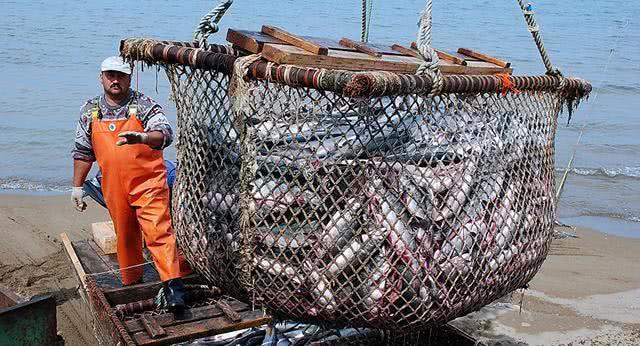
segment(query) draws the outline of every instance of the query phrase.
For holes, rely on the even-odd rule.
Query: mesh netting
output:
[[[536,274],[550,247],[554,217],[554,141],[557,117],[565,101],[572,105],[592,89],[584,80],[557,77],[445,76],[438,96],[429,95],[433,82],[424,76],[338,71],[279,66],[251,57],[238,59],[230,49],[212,45],[209,52],[182,44],[133,39],[123,42],[124,57],[165,65],[178,111],[178,171],[173,200],[173,215],[178,241],[191,265],[208,280],[239,299],[267,307],[276,318],[302,320],[325,325],[346,325],[398,330],[440,324],[481,307],[504,294],[525,285]],[[230,77],[234,68],[242,66],[247,75]]]

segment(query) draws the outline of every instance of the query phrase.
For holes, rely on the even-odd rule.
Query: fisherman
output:
[[[163,284],[163,291],[168,309],[178,313],[184,309],[184,286],[181,277],[189,273],[190,269],[178,251],[169,213],[169,197],[163,151],[173,141],[173,132],[160,105],[141,93],[130,89],[132,66],[121,58],[116,56],[106,58],[101,65],[100,81],[104,90],[103,94],[87,101],[81,108],[72,155],[74,160],[72,202],[75,208],[82,213],[87,206],[83,199],[82,186],[95,160],[102,172],[102,186],[107,207],[114,223],[117,239],[117,256],[120,268],[128,268],[121,271],[123,285],[142,283],[143,261],[141,230]]]

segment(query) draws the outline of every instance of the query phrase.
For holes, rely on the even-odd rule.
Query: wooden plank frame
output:
[[[375,57],[382,57],[382,53],[376,49],[364,43],[362,43],[356,42],[347,38],[342,38],[339,42],[339,44],[345,47],[354,49],[358,51],[369,55]]]
[[[79,259],[67,234],[63,232],[60,235],[66,253],[71,262],[74,269],[75,274],[78,279],[81,286],[79,292],[86,304],[90,302],[87,295],[86,278],[86,274],[84,269]]]
[[[415,74],[421,60],[408,56],[389,56],[385,55],[381,58],[377,58],[361,53],[346,51],[330,50],[327,56],[316,55],[290,45],[264,44],[262,54],[264,58],[274,63],[316,67],[321,68],[341,69],[354,71],[381,70],[404,74]],[[469,62],[465,65],[454,64],[442,59],[439,64],[440,71],[444,74],[469,74],[484,75],[500,73],[511,73],[511,69],[507,69],[482,61]]]
[[[220,304],[215,303],[195,308],[189,308],[178,318],[172,313],[166,313],[155,316],[142,315],[133,319],[124,321],[115,316],[115,306],[149,298],[156,295],[162,283],[158,281],[123,287],[111,288],[105,288],[98,285],[87,268],[98,270],[104,269],[107,265],[101,257],[99,248],[94,244],[85,246],[87,250],[79,254],[75,251],[76,244],[71,242],[65,233],[60,235],[67,254],[70,259],[79,282],[81,294],[89,306],[94,318],[94,322],[99,324],[102,331],[107,330],[112,338],[119,340],[110,340],[115,343],[146,345],[167,345],[236,330],[258,326],[271,322],[271,317],[267,315],[261,310],[251,310],[250,306],[230,297],[221,298]],[[184,278],[185,284],[204,284],[197,275],[191,275]],[[89,260],[96,265],[87,267],[83,262]],[[83,258],[92,255],[92,259]],[[93,289],[91,294],[89,286]]]
[[[467,48],[459,48],[458,53],[483,61],[494,64],[501,67],[507,68],[511,66],[510,62],[505,61],[492,56],[481,53]]]
[[[311,53],[319,55],[328,55],[328,48],[311,41],[290,33],[286,31],[276,27],[265,25],[263,25],[261,31],[263,33],[283,41]]]

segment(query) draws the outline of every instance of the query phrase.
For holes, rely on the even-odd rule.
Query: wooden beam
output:
[[[71,261],[75,272],[80,284],[79,292],[85,302],[91,307],[87,294],[86,279],[86,274],[84,269],[66,233],[63,233],[59,235],[63,243],[64,248],[66,253],[68,257]]]
[[[443,60],[459,65],[466,65],[466,61],[463,57],[459,57],[449,53],[439,50],[435,49],[437,50],[435,50],[437,54],[439,59]],[[415,41],[411,43],[411,48],[417,50],[417,44]]]
[[[162,285],[158,280],[154,282],[151,282],[128,286],[124,287],[104,289],[103,292],[112,305],[123,304],[131,302],[139,301],[155,297]],[[198,275],[193,274],[183,278],[184,284],[194,283],[197,281]]]
[[[258,32],[242,30],[229,29],[227,35],[227,41],[233,45],[235,49],[244,50],[251,53],[257,53],[261,52],[264,44],[270,43],[287,45],[288,43],[274,37]],[[313,42],[321,46],[327,47],[330,50],[338,50],[355,51],[354,49],[342,46],[336,39],[324,38],[302,35],[304,36],[299,36],[305,40]],[[368,43],[367,46],[377,50],[384,55],[402,55],[402,53],[397,52],[382,44]]]
[[[421,61],[417,58],[401,55],[394,56],[384,55],[380,58],[375,58],[363,53],[350,51],[330,50],[327,56],[315,55],[293,46],[287,45],[265,44],[262,54],[265,59],[278,64],[289,64],[303,66],[309,66],[319,68],[340,69],[354,71],[364,71],[379,70],[411,74],[415,73]],[[499,73],[511,73],[511,69],[507,69],[482,61],[467,62],[468,66],[455,64],[440,59],[439,68],[443,74],[466,74],[485,75]]]
[[[315,43],[295,35],[276,27],[265,25],[263,25],[261,31],[263,33],[271,36],[297,47],[314,54],[321,55],[328,55],[328,48]]]
[[[354,49],[357,51],[368,54],[368,55],[376,57],[381,57],[382,55],[379,51],[363,43],[356,42],[347,38],[342,38],[339,42],[339,44],[345,47]]]
[[[263,311],[256,310],[241,313],[243,320],[238,323],[229,322],[225,317],[220,317],[176,325],[164,328],[168,336],[156,339],[151,339],[146,332],[138,332],[131,336],[137,345],[163,345],[172,344],[218,334],[225,333],[232,331],[254,327],[271,322],[271,317],[263,315]]]
[[[143,314],[140,318],[142,324],[145,330],[152,339],[156,339],[167,335],[165,331],[156,321],[154,317]]]
[[[338,50],[330,50],[328,55],[315,55],[293,46],[270,44],[265,44],[262,53],[263,57],[268,60],[280,64],[290,64],[304,66],[311,66],[319,68],[329,68],[349,70],[353,71],[372,70],[383,70],[400,73],[415,73],[418,64],[416,58],[399,55],[386,55],[381,58],[372,57],[366,54],[352,51]]]
[[[467,61],[466,60],[443,51],[437,50],[436,51],[440,59],[448,61],[455,64],[463,65],[467,65]]]
[[[419,54],[416,50],[404,47],[404,46],[397,44],[393,44],[391,47],[392,50],[396,51],[405,55],[414,57],[419,58]]]
[[[282,41],[267,35],[263,34],[259,32],[252,32],[241,30],[228,29],[226,40],[231,43],[235,46],[239,47],[244,50],[248,51],[255,54],[261,51],[264,43],[267,42],[271,43],[282,42]]]
[[[155,319],[158,324],[164,328],[185,323],[199,320],[225,316],[224,312],[217,306],[213,305],[209,305],[201,307],[186,309],[179,319],[176,319],[174,313],[166,313],[155,316]],[[145,330],[140,319],[132,319],[134,320],[125,321],[124,324],[129,333],[133,333]],[[240,313],[249,310],[249,305],[233,299],[228,304],[235,312]]]
[[[495,74],[499,73],[504,74],[512,74],[512,68],[504,68],[488,62],[480,61],[467,61],[465,68],[465,74],[472,75],[491,74]]]
[[[68,256],[71,261],[74,268],[82,285],[83,289],[86,289],[86,274],[78,257],[77,256],[75,251],[66,233],[61,233],[60,237],[62,241],[66,252]]]
[[[487,55],[470,49],[464,48],[459,48],[458,53],[478,59],[486,62],[494,64],[500,67],[506,68],[510,67],[510,62],[505,61],[492,56]]]
[[[219,300],[217,300],[215,304],[223,312],[226,318],[233,322],[240,322],[242,318],[241,317],[233,308],[223,301]]]

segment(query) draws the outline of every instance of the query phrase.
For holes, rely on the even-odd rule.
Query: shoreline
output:
[[[571,342],[615,343],[619,341],[630,344],[640,343],[640,243],[640,239],[621,237],[579,227],[573,230],[580,238],[554,239],[548,256],[541,269],[531,282],[529,290],[518,291],[452,323],[482,340],[492,343],[504,341],[534,344],[565,344]],[[37,294],[53,294],[58,300],[58,329],[69,345],[94,343],[89,312],[76,291],[77,284],[59,238],[59,233],[66,232],[72,241],[91,237],[90,223],[109,220],[108,212],[87,197],[88,209],[81,214],[74,210],[67,195],[29,195],[0,193],[0,266],[0,283],[27,297]]]
[[[584,228],[608,235],[631,239],[640,239],[640,222],[611,216],[596,215],[575,215],[571,216],[559,216],[559,222],[566,224],[572,228]],[[52,191],[0,189],[0,199],[4,198],[21,197],[52,197],[50,198],[69,196],[70,190],[70,186],[68,191]],[[84,199],[87,201],[92,200],[88,197]]]

